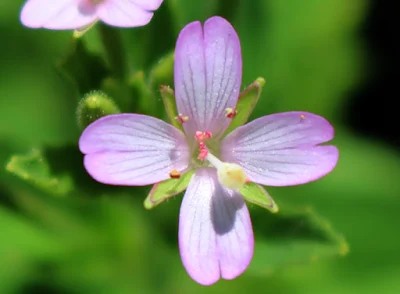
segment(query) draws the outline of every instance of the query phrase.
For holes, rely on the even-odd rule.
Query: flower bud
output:
[[[83,129],[90,124],[101,117],[112,114],[121,113],[118,107],[111,98],[110,98],[104,93],[100,91],[92,91],[85,95],[79,103],[76,113],[78,126]]]

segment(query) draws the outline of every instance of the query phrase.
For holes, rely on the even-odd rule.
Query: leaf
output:
[[[17,289],[19,289],[23,283],[35,276],[37,269],[36,265],[38,260],[49,260],[50,257],[59,256],[62,251],[62,244],[56,241],[47,231],[31,222],[29,218],[21,217],[21,215],[0,206],[0,228],[2,235],[2,242],[0,242],[0,279],[2,282],[0,285],[0,293],[18,293]]]
[[[116,103],[119,107],[123,113],[132,112],[136,109],[134,106],[140,98],[136,92],[129,86],[119,80],[112,77],[108,77],[103,79],[101,85],[101,90],[114,99]]]
[[[348,98],[347,91],[359,83],[364,54],[357,31],[365,16],[367,6],[364,1],[329,0],[325,1],[317,1],[313,0],[297,2],[287,1],[271,1],[255,0],[253,1],[240,1],[239,8],[240,12],[231,20],[238,31],[243,49],[243,58],[245,62],[243,80],[248,82],[254,74],[266,77],[268,81],[265,90],[272,99],[262,105],[258,105],[254,112],[254,117],[276,112],[295,110],[305,110],[322,115],[330,120],[341,118],[341,110],[343,99]]]
[[[128,30],[128,45],[131,62],[135,70],[143,69],[144,70],[151,68],[154,63],[158,61],[160,57],[164,56],[173,50],[175,46],[176,38],[179,32],[182,27],[177,28],[173,26],[176,22],[175,16],[168,7],[166,2],[164,2],[157,11],[156,14],[148,25],[136,28],[132,30]]]
[[[169,198],[174,196],[185,190],[188,185],[191,178],[195,170],[190,170],[184,174],[178,179],[171,179],[155,184],[147,197],[144,202],[145,209],[151,209]]]
[[[98,56],[88,51],[82,38],[77,39],[73,38],[71,42],[71,47],[70,51],[66,57],[57,63],[56,67],[60,73],[76,84],[80,94],[86,93],[92,90],[99,89],[102,81],[109,73],[109,69],[107,69],[102,59]]]
[[[279,209],[277,205],[267,191],[261,186],[257,184],[253,183],[246,183],[239,191],[243,196],[245,200],[252,203],[267,209],[271,211],[272,213],[276,213],[280,210]]]
[[[256,213],[252,214],[254,229],[257,239],[255,255],[249,270],[252,274],[263,275],[287,265],[300,264],[317,261],[322,258],[336,256],[342,256],[348,253],[349,249],[347,244],[343,236],[334,230],[329,222],[315,213],[311,207],[301,208],[291,208],[281,204],[281,212],[277,214],[266,214]]]
[[[265,83],[265,81],[263,78],[259,77],[248,87],[240,94],[236,108],[236,114],[233,118],[231,123],[228,128],[225,132],[225,135],[229,134],[232,131],[238,127],[246,123],[254,108],[260,96],[263,87]]]
[[[18,155],[12,156],[6,167],[7,170],[15,175],[41,189],[51,194],[60,195],[65,195],[72,191],[73,187],[73,180],[67,175],[60,175],[56,176],[52,174],[47,161],[39,150],[35,149],[26,155]]]

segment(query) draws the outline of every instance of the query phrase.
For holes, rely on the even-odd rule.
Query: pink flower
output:
[[[43,28],[61,30],[78,29],[88,25],[98,20],[100,20],[112,26],[125,27],[132,27],[143,26],[149,23],[153,15],[153,11],[157,10],[161,4],[163,0],[28,0],[21,11],[21,21],[25,26],[33,28]]]
[[[238,189],[248,181],[274,186],[286,186],[306,183],[324,176],[334,168],[338,159],[338,151],[334,146],[318,145],[333,139],[334,131],[331,125],[322,117],[307,112],[289,112],[264,116],[236,129],[224,137],[224,133],[231,121],[239,95],[242,71],[242,63],[240,43],[236,32],[226,20],[220,17],[212,17],[206,21],[203,29],[200,22],[189,23],[181,32],[176,45],[175,58],[175,89],[179,120],[183,125],[185,133],[158,119],[140,114],[121,114],[104,117],[87,127],[80,139],[80,149],[85,154],[84,163],[87,170],[92,177],[102,183],[117,185],[147,185],[159,182],[194,169],[195,173],[188,186],[182,202],[179,221],[179,245],[183,263],[190,276],[200,284],[209,285],[221,279],[234,279],[247,268],[253,256],[254,238],[248,209]]]

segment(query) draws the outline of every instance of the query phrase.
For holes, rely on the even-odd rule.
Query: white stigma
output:
[[[213,165],[213,166],[217,168],[217,173],[219,181],[223,186],[229,189],[239,189],[246,183],[247,177],[243,169],[238,164],[232,163],[223,162],[221,161],[209,152],[205,158]]]

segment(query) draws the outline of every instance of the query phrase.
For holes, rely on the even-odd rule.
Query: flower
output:
[[[83,132],[79,143],[81,151],[85,154],[84,164],[89,174],[99,182],[117,185],[146,185],[177,177],[191,170],[195,170],[186,191],[181,205],[179,221],[179,244],[182,261],[189,275],[200,284],[209,285],[221,279],[234,279],[248,267],[253,255],[254,240],[250,215],[239,189],[248,181],[274,186],[285,186],[305,183],[318,179],[331,171],[335,167],[338,157],[338,150],[333,146],[317,145],[333,139],[333,128],[323,117],[305,112],[288,112],[264,116],[234,130],[226,136],[225,132],[236,113],[235,107],[239,96],[242,71],[242,62],[239,38],[231,25],[222,17],[212,17],[206,21],[203,28],[200,22],[189,23],[181,32],[176,43],[174,71],[176,101],[179,114],[177,118],[184,128],[184,133],[163,121],[149,116],[137,114],[122,114],[106,116],[93,123]]]
[[[59,30],[79,29],[100,20],[112,26],[123,27],[132,27],[143,26],[149,23],[153,15],[153,11],[157,10],[161,4],[163,0],[28,0],[22,9],[20,18],[23,25],[33,28],[43,28]]]

